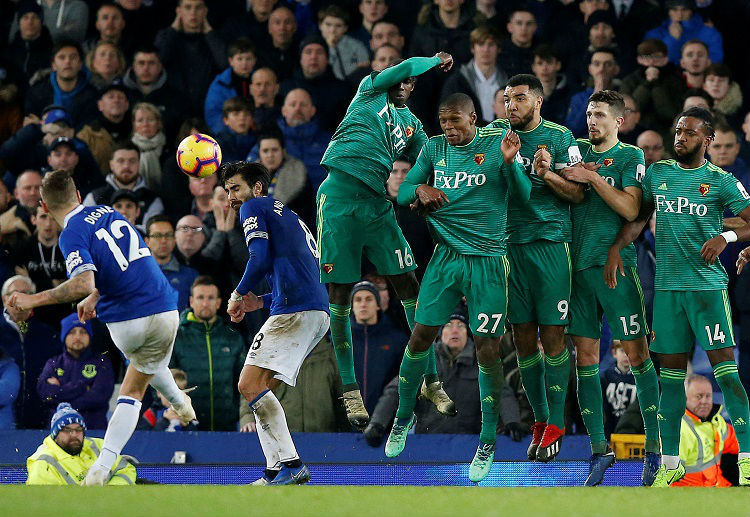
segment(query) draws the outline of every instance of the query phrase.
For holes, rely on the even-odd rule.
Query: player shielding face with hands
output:
[[[78,305],[78,315],[82,322],[96,316],[106,324],[114,343],[129,361],[115,410],[109,422],[100,455],[90,469],[84,481],[84,485],[104,485],[110,479],[114,462],[136,427],[142,398],[149,384],[161,392],[170,402],[182,422],[194,421],[195,413],[188,397],[177,386],[168,367],[179,323],[176,294],[163,274],[137,230],[120,214],[108,206],[84,207],[69,172],[57,169],[44,176],[41,189],[42,209],[50,213],[63,230],[59,238],[59,245],[66,259],[68,280],[54,288],[32,295],[15,293],[9,302],[14,306],[29,309],[40,306],[82,300]]]
[[[475,128],[476,115],[472,100],[464,94],[453,94],[442,102],[439,109],[439,118],[443,134],[428,141],[399,189],[398,203],[404,205],[417,203],[420,210],[428,213],[428,222],[437,241],[437,246],[427,267],[419,295],[413,330],[399,372],[399,406],[394,424],[385,447],[386,456],[395,457],[404,449],[408,432],[415,422],[414,410],[416,395],[429,360],[429,351],[440,327],[447,321],[462,296],[466,297],[469,310],[469,324],[474,336],[479,367],[479,382],[482,416],[480,442],[469,472],[469,479],[478,483],[489,472],[494,457],[499,398],[503,380],[502,360],[499,356],[499,342],[503,333],[507,302],[506,216],[509,196],[521,201],[528,200],[532,183],[517,160],[520,141],[512,131],[492,128]]]
[[[739,443],[738,465],[741,485],[750,485],[750,412],[747,395],[741,383],[733,353],[734,341],[731,315],[727,293],[727,274],[717,257],[729,242],[750,240],[750,196],[735,177],[705,159],[706,149],[714,137],[713,115],[707,109],[695,107],[682,112],[676,125],[673,149],[676,159],[656,162],[649,167],[642,182],[643,202],[637,219],[623,227],[611,248],[605,270],[606,282],[613,288],[622,281],[623,267],[619,252],[636,238],[652,213],[656,209],[656,270],[652,340],[649,350],[661,354],[661,393],[658,415],[662,462],[652,486],[667,487],[684,476],[685,468],[679,461],[680,425],[685,408],[684,382],[689,354],[696,339],[707,353]],[[723,211],[729,209],[747,223],[736,230],[722,232]]]
[[[264,166],[256,163],[232,162],[221,165],[219,171],[221,182],[227,192],[231,209],[238,211],[249,253],[249,258],[243,277],[229,299],[227,310],[233,322],[242,321],[244,313],[268,306],[271,315],[253,339],[239,381],[239,390],[248,402],[255,416],[257,432],[267,463],[263,476],[254,483],[261,485],[303,484],[310,480],[310,472],[300,459],[289,432],[283,408],[271,390],[281,381],[293,387],[303,361],[329,329],[328,297],[324,285],[320,283],[318,261],[319,256],[315,238],[302,220],[284,204],[267,196],[270,174]],[[271,293],[258,297],[250,291],[265,277],[271,287]]]

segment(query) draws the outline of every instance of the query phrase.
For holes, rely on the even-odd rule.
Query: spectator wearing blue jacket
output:
[[[230,66],[215,77],[208,89],[205,100],[204,109],[204,119],[214,135],[227,128],[223,118],[223,107],[225,102],[231,98],[238,97],[251,98],[250,88],[252,72],[257,62],[255,48],[252,42],[246,38],[239,38],[228,46],[228,61]]]
[[[668,48],[669,61],[675,65],[679,65],[681,57],[681,49],[686,42],[696,39],[704,42],[708,48],[711,62],[716,63],[722,62],[724,56],[722,35],[718,30],[705,24],[700,15],[694,13],[695,5],[694,0],[666,0],[665,5],[668,11],[668,18],[659,26],[647,32],[644,39],[656,38],[664,41]]]
[[[352,340],[356,376],[360,383],[366,408],[371,414],[386,385],[398,372],[404,349],[409,337],[402,329],[394,325],[381,310],[379,293],[376,285],[366,280],[353,285],[352,294],[352,312],[351,316]]]
[[[154,258],[178,296],[178,308],[180,312],[188,306],[190,294],[190,288],[193,282],[198,276],[198,272],[194,269],[180,263],[174,254],[176,243],[174,227],[169,217],[165,215],[157,215],[150,218],[146,224],[146,235],[145,240]]]
[[[108,358],[93,351],[90,346],[93,333],[91,322],[82,324],[75,313],[64,318],[61,322],[60,339],[63,345],[63,353],[48,360],[37,380],[37,393],[41,401],[47,408],[50,418],[60,402],[67,402],[84,417],[88,429],[105,429],[107,425],[107,417],[108,403],[114,388],[114,377],[111,363]]]
[[[28,276],[17,275],[7,279],[2,286],[2,299],[4,307],[0,323],[0,343],[19,368],[22,381],[20,391],[15,403],[16,427],[23,429],[42,429],[48,426],[49,418],[37,395],[36,388],[36,381],[47,360],[59,352],[57,335],[55,331],[32,315],[30,310],[18,310],[8,305],[7,301],[14,292],[32,294],[36,292],[36,287]]]
[[[18,366],[6,351],[0,345],[0,430],[15,429],[15,418],[14,405],[18,397],[21,381],[20,370]]]
[[[586,137],[588,133],[586,118],[586,109],[591,95],[595,92],[607,89],[613,89],[614,81],[620,70],[613,49],[598,49],[591,54],[588,70],[590,76],[585,89],[572,96],[565,122],[565,126],[570,129],[576,138]]]
[[[246,98],[238,96],[225,100],[222,111],[224,128],[215,134],[222,151],[222,160],[226,162],[244,160],[257,141],[254,131],[254,106],[252,97]]]
[[[317,109],[309,92],[301,88],[297,88],[290,91],[286,96],[281,111],[283,116],[277,121],[284,137],[288,154],[302,161],[307,169],[308,179],[313,191],[317,192],[318,188],[328,174],[320,164],[322,157],[331,138],[331,133],[320,128],[319,121],[315,117]]]

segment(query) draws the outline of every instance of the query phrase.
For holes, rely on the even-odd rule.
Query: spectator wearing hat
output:
[[[248,38],[241,38],[228,45],[228,59],[229,67],[216,76],[211,83],[205,98],[204,109],[204,118],[213,135],[227,128],[223,118],[223,108],[226,101],[232,98],[239,97],[247,99],[251,97],[250,87],[251,81],[251,76],[257,62],[255,46]]]
[[[104,179],[88,149],[81,141],[70,137],[61,136],[54,139],[48,148],[47,162],[48,170],[64,169],[73,171],[72,177],[82,196],[86,196],[90,192],[104,183]],[[84,148],[85,153],[79,153],[79,145]],[[83,156],[87,159],[82,160]]]
[[[87,122],[96,117],[96,100],[98,96],[96,89],[90,84],[90,73],[83,66],[83,57],[82,52],[78,44],[67,40],[62,40],[53,47],[51,64],[52,72],[48,78],[41,79],[31,87],[26,96],[25,105],[25,113],[40,116],[45,106],[52,104],[60,105],[67,110],[76,129],[80,128]]]
[[[676,66],[669,62],[667,45],[659,39],[647,39],[639,44],[637,50],[637,56],[638,69],[625,77],[622,83],[621,92],[632,96],[640,109],[642,126],[664,133],[670,128],[676,115],[680,112],[682,97],[686,89],[685,82]]]
[[[97,107],[99,111],[97,118],[87,124],[75,135],[87,145],[97,163],[99,169],[104,176],[110,172],[109,162],[115,142],[128,138],[132,130],[131,118],[128,116],[129,102],[126,89],[121,82],[114,82],[101,89]]]
[[[41,198],[40,192],[42,177],[38,171],[28,169],[18,176],[13,194],[16,203],[0,216],[0,234],[5,245],[16,245],[33,233],[34,227],[31,217]]]
[[[21,379],[20,369],[13,359],[0,344],[0,430],[10,430],[15,429],[16,425],[14,406],[19,394]]]
[[[91,191],[83,200],[84,206],[92,206],[106,204],[110,202],[114,193],[121,189],[132,190],[138,201],[140,214],[136,221],[138,225],[146,226],[150,218],[164,212],[164,204],[158,195],[147,187],[145,182],[139,173],[139,167],[140,149],[130,142],[120,142],[114,147],[109,164],[111,172],[106,176],[105,185]]]
[[[114,208],[118,212],[122,215],[143,234],[144,228],[136,222],[140,219],[140,207],[137,196],[133,190],[125,189],[117,189],[112,195],[108,204]]]
[[[109,359],[93,351],[90,346],[93,333],[91,322],[81,323],[77,314],[70,314],[61,321],[60,339],[63,345],[63,353],[48,360],[38,378],[36,389],[40,400],[52,413],[59,402],[67,402],[85,418],[90,429],[106,429],[108,404],[114,388],[114,376]]]
[[[258,48],[258,57],[260,66],[271,68],[276,73],[277,80],[282,81],[290,77],[299,61],[298,55],[297,24],[294,14],[288,7],[280,6],[272,11],[268,21],[268,31],[270,38],[270,44]]]
[[[702,41],[706,44],[709,50],[709,57],[713,63],[719,63],[723,61],[724,52],[722,35],[716,28],[706,25],[700,15],[695,12],[695,0],[668,0],[664,3],[668,13],[668,18],[659,26],[649,31],[645,35],[646,40],[653,38],[663,41],[667,45],[669,62],[675,65],[679,64],[681,56],[681,49],[686,42],[695,39]]]
[[[312,35],[305,38],[300,45],[300,68],[296,69],[292,77],[284,81],[281,85],[281,94],[285,97],[288,92],[297,88],[301,88],[307,91],[311,96],[319,114],[321,126],[324,130],[333,131],[342,119],[346,109],[346,102],[341,101],[351,97],[347,83],[336,78],[333,74],[329,65],[328,46],[325,40],[319,35]]]
[[[0,321],[0,344],[20,369],[22,382],[20,391],[15,403],[16,427],[23,429],[40,429],[46,426],[47,413],[37,395],[36,381],[42,371],[47,360],[59,353],[59,343],[56,331],[41,321],[28,310],[19,310],[9,305],[8,300],[13,293],[18,292],[32,294],[36,292],[36,287],[27,276],[16,275],[3,282],[2,289],[3,312]]]
[[[170,26],[163,29],[156,36],[155,43],[162,61],[166,65],[172,80],[179,84],[189,101],[201,105],[208,89],[213,79],[226,64],[225,44],[207,21],[208,10],[203,0],[179,0],[174,21]]]
[[[43,12],[41,7],[35,0],[24,0],[18,4],[14,26],[18,29],[15,33],[11,30],[12,37],[6,54],[9,61],[23,80],[18,82],[24,91],[37,71],[48,67],[51,60],[52,39],[48,30],[43,23]]]
[[[585,39],[580,40],[578,47],[570,50],[571,54],[567,56],[568,66],[566,72],[573,84],[577,85],[585,82],[588,76],[586,58],[599,49],[608,49],[614,51],[621,69],[625,73],[629,73],[635,65],[632,55],[636,52],[634,48],[622,48],[616,38],[614,29],[615,21],[611,12],[607,10],[596,10],[588,16],[585,26]]]
[[[351,316],[352,342],[356,377],[360,379],[362,395],[368,412],[372,413],[386,385],[398,372],[402,357],[409,335],[393,324],[381,310],[377,286],[366,280],[354,285],[352,289],[352,311]]]
[[[50,422],[50,434],[27,460],[28,479],[25,484],[32,485],[81,485],[88,471],[94,463],[101,451],[103,444],[103,438],[85,438],[87,426],[83,417],[69,403],[60,403],[54,413]],[[107,485],[133,485],[136,480],[136,468],[121,456],[117,456]]]

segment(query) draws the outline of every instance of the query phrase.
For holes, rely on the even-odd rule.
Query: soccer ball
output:
[[[221,163],[222,157],[222,153],[219,145],[214,138],[205,134],[197,133],[188,136],[180,142],[176,154],[176,158],[178,165],[183,172],[189,176],[194,177],[201,178],[209,176],[215,173],[218,169]]]

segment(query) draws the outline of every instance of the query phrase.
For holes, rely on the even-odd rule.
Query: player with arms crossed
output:
[[[222,184],[227,192],[231,209],[238,210],[250,256],[243,276],[229,300],[227,310],[233,322],[241,322],[245,313],[265,307],[270,308],[270,316],[253,339],[239,381],[239,390],[254,412],[258,436],[267,464],[264,475],[252,484],[263,485],[304,484],[310,479],[310,472],[300,459],[291,437],[283,408],[272,391],[281,381],[293,387],[304,360],[329,329],[328,296],[319,276],[318,252],[314,236],[302,220],[284,204],[267,196],[271,176],[264,166],[256,163],[233,162],[221,165],[219,172]],[[272,293],[257,297],[251,291],[264,277],[268,280]]]
[[[564,334],[568,319],[571,282],[571,262],[568,244],[571,240],[570,204],[583,200],[583,186],[564,178],[560,173],[562,168],[580,162],[580,152],[572,134],[567,128],[542,119],[540,111],[543,100],[543,86],[534,75],[520,74],[509,79],[504,92],[504,100],[508,119],[495,120],[490,126],[514,129],[521,141],[520,156],[532,183],[531,197],[528,204],[511,197],[508,209],[508,256],[510,263],[508,320],[511,324],[523,383],[534,413],[535,423],[532,427],[532,440],[527,452],[530,460],[549,461],[558,454],[564,430],[564,411],[568,384],[570,355],[564,345]],[[545,352],[544,359],[537,347],[538,334]]]
[[[577,391],[579,407],[591,441],[592,454],[586,486],[595,486],[602,482],[605,470],[615,463],[615,454],[608,448],[604,432],[602,391],[599,375],[599,349],[602,315],[606,315],[612,329],[613,338],[621,341],[628,356],[636,383],[638,397],[646,433],[645,456],[642,480],[644,485],[651,486],[659,464],[659,441],[656,417],[659,393],[656,371],[649,356],[644,301],[636,266],[636,252],[632,244],[622,249],[622,259],[626,267],[626,275],[613,291],[605,285],[603,272],[612,239],[627,221],[633,221],[638,215],[642,195],[641,182],[645,173],[645,161],[642,149],[618,141],[618,130],[623,121],[625,105],[622,95],[610,90],[602,90],[591,95],[586,112],[589,139],[578,139],[584,163],[563,170],[564,177],[588,186],[582,203],[572,205],[573,238],[572,242],[573,278],[568,334],[572,336],[576,351]]]
[[[105,485],[109,479],[114,462],[131,436],[138,422],[141,402],[149,383],[169,400],[181,421],[188,422],[196,418],[189,398],[177,386],[168,367],[179,323],[176,294],[157,264],[139,233],[125,218],[109,206],[84,207],[69,171],[57,170],[46,174],[41,187],[42,206],[63,229],[59,238],[59,245],[66,259],[68,280],[52,289],[31,295],[14,293],[9,301],[13,306],[29,309],[41,306],[81,300],[76,308],[81,322],[97,317],[106,324],[114,343],[129,361],[114,413],[109,421],[100,455],[87,473],[83,485]]]
[[[419,285],[413,272],[417,267],[410,247],[397,223],[392,203],[386,198],[386,183],[394,161],[405,154],[413,162],[427,139],[421,123],[405,105],[415,85],[415,77],[437,66],[444,71],[449,71],[454,61],[449,54],[441,52],[433,57],[413,57],[379,72],[374,72],[362,80],[342,122],[338,126],[321,161],[329,173],[317,194],[318,243],[320,248],[321,280],[329,285],[331,324],[331,336],[343,385],[343,399],[349,421],[355,428],[364,429],[369,419],[355,376],[350,320],[351,292],[353,285],[361,280],[361,264],[363,251],[381,274],[388,278],[402,302],[410,328],[414,327],[414,314]],[[443,390],[438,380],[434,351],[431,351],[422,394],[434,402],[442,414],[455,415],[455,406]]]
[[[662,463],[651,486],[665,487],[682,478],[686,471],[679,459],[680,426],[686,403],[684,384],[689,354],[696,339],[707,353],[739,443],[738,465],[740,485],[750,485],[750,412],[747,395],[741,383],[733,353],[734,341],[731,315],[727,293],[727,274],[717,257],[729,242],[750,240],[750,195],[733,175],[712,164],[704,156],[714,136],[713,115],[705,108],[695,107],[684,111],[678,118],[673,148],[676,159],[658,161],[649,167],[642,182],[643,202],[637,220],[623,227],[610,249],[605,271],[605,280],[614,289],[625,274],[620,252],[637,237],[655,209],[656,215],[656,269],[653,326],[650,351],[660,354],[662,391],[657,416],[661,441]],[[736,230],[722,232],[723,211],[726,207],[747,223]]]
[[[430,139],[399,189],[398,203],[429,211],[428,222],[437,245],[427,268],[419,294],[414,328],[402,361],[399,374],[399,404],[395,421],[385,447],[386,456],[393,457],[402,452],[409,430],[415,423],[414,408],[417,394],[427,365],[430,348],[441,325],[446,323],[462,296],[466,296],[479,366],[479,383],[482,417],[480,442],[469,471],[470,481],[478,482],[485,478],[491,468],[494,457],[500,395],[504,377],[499,345],[503,333],[508,300],[507,278],[509,267],[506,255],[506,222],[508,199],[529,200],[531,182],[516,157],[521,145],[517,135],[509,130],[475,127],[477,117],[473,103],[468,95],[457,93],[446,98],[439,107],[439,121],[444,134]]]

